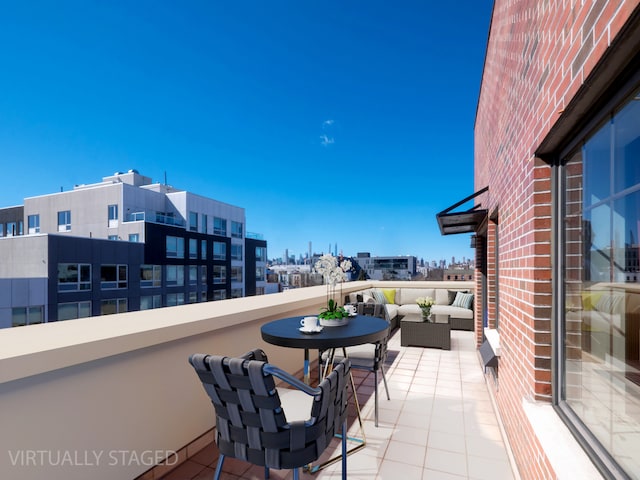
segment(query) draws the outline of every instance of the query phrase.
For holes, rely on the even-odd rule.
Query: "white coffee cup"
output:
[[[356,313],[356,307],[357,306],[348,304],[344,306],[344,308],[347,312],[348,314],[353,315]]]
[[[300,322],[304,330],[314,330],[317,328],[318,324],[318,318],[314,316],[310,316],[308,317],[304,317]]]

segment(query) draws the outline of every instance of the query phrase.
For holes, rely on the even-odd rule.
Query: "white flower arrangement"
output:
[[[347,280],[347,272],[351,270],[353,264],[348,260],[344,260],[339,262],[337,258],[330,254],[326,254],[321,256],[314,266],[314,271],[322,275],[327,288],[327,306],[324,311],[319,314],[320,319],[340,319],[348,317],[348,313],[343,307],[339,306],[335,298],[335,289],[337,284],[341,284]]]
[[[435,304],[434,300],[430,297],[420,297],[416,299],[416,303],[421,307],[419,308],[431,308],[431,306]]]
[[[416,299],[416,302],[422,311],[422,315],[424,319],[429,319],[431,311],[431,307],[436,303],[431,297],[420,297]]]

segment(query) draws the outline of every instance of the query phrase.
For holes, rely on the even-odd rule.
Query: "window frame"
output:
[[[71,231],[71,210],[66,210],[62,211],[57,211],[57,220],[58,232]]]

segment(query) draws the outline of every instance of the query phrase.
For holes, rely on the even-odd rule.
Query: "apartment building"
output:
[[[359,252],[355,260],[366,273],[370,279],[377,280],[410,280],[417,274],[417,257],[413,256],[379,256],[371,257],[369,253],[363,252]]]
[[[488,368],[488,380],[520,473],[523,479],[556,478],[640,478],[640,462],[637,452],[640,439],[640,289],[637,260],[640,231],[640,7],[637,0],[551,2],[495,0],[475,123],[475,192],[474,208],[455,212],[451,207],[437,216],[444,234],[471,232],[476,251],[477,340]]]
[[[134,170],[105,177],[98,183],[77,186],[70,191],[26,198],[23,206],[0,209],[3,234],[0,240],[0,292],[0,328],[37,323],[261,294],[266,291],[267,242],[256,235],[246,234],[245,209],[152,181]]]

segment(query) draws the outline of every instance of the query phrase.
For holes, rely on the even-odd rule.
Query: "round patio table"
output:
[[[347,325],[331,327],[324,326],[321,332],[310,334],[302,333],[300,329],[302,316],[285,318],[264,324],[261,328],[262,339],[268,343],[279,346],[304,349],[304,382],[309,383],[309,349],[327,350],[369,343],[376,343],[387,337],[389,333],[389,322],[381,318],[364,315],[358,315],[350,318]],[[355,441],[360,444],[346,453],[353,453],[365,447],[366,443],[361,417],[359,404],[355,390],[355,385],[351,375],[351,382],[358,419],[363,438],[349,437]],[[310,472],[314,473],[338,460],[341,455],[339,455],[317,466],[310,467]]]
[[[263,340],[271,344],[285,347],[324,350],[377,342],[388,336],[389,324],[385,319],[363,315],[357,315],[349,318],[348,325],[331,327],[324,326],[320,333],[307,334],[300,331],[300,321],[304,316],[291,317],[273,321],[262,325],[261,332]]]

